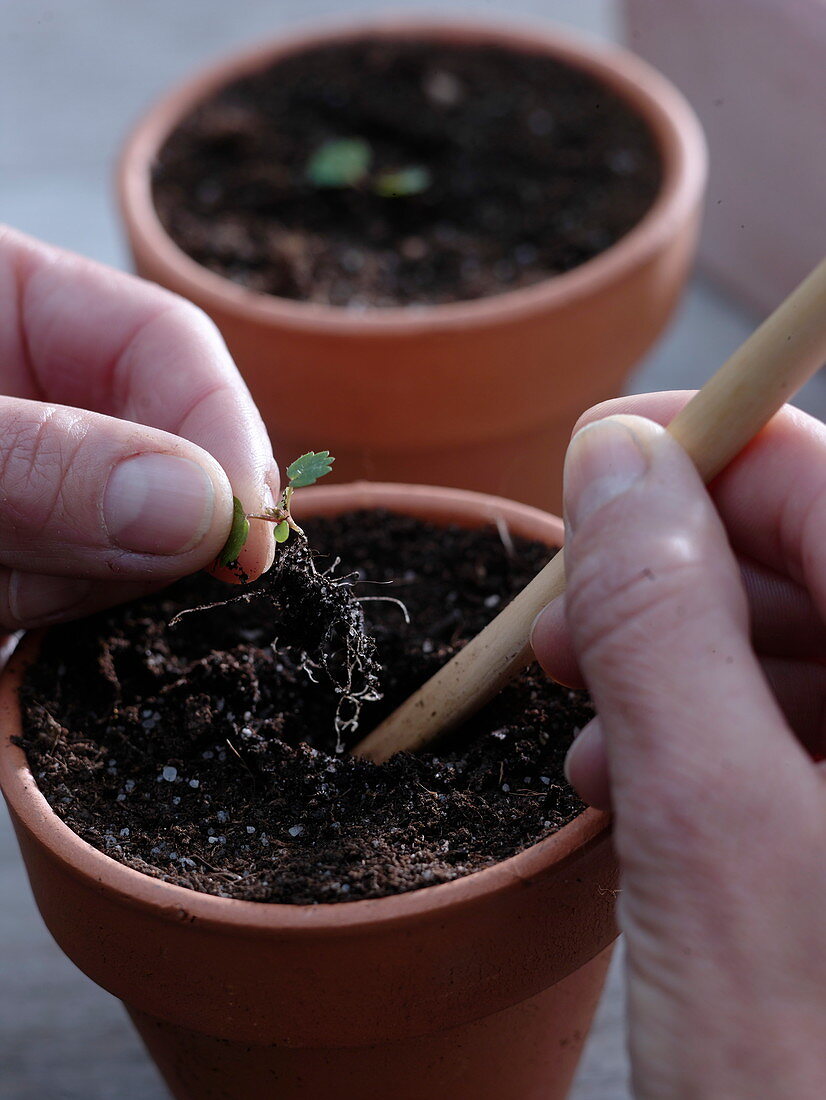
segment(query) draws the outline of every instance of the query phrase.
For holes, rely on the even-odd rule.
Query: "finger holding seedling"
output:
[[[315,484],[319,479],[330,473],[335,459],[326,451],[308,452],[291,463],[286,472],[289,480],[277,504],[259,513],[246,513],[242,503],[237,497],[233,499],[233,521],[229,536],[218,558],[218,568],[236,575],[240,574],[239,563],[251,532],[250,520],[271,524],[274,545],[286,543],[292,531],[303,536],[304,532],[291,515],[291,504],[295,490]]]
[[[0,226],[0,486],[0,633],[72,618],[138,595],[213,564],[232,526],[234,495],[252,512],[274,507],[280,496],[278,473],[264,425],[214,325],[197,308],[154,285],[51,248]],[[273,562],[272,534],[256,528],[240,552],[239,567],[252,580]]]

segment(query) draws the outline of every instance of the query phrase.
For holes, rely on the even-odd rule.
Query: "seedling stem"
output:
[[[287,469],[288,482],[283,491],[280,500],[274,507],[258,513],[246,513],[240,501],[234,497],[233,523],[230,534],[218,559],[219,565],[226,566],[236,561],[246,541],[249,529],[249,520],[253,519],[273,523],[275,541],[280,544],[286,542],[291,530],[303,536],[303,530],[294,520],[291,513],[291,503],[296,489],[311,485],[330,472],[334,459],[328,451],[316,452],[311,451],[299,457]]]

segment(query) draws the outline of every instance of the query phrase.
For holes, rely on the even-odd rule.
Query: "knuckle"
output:
[[[176,297],[170,306],[168,313],[168,320],[173,329],[185,337],[190,336],[194,332],[204,333],[213,338],[219,335],[219,330],[213,321],[203,309],[194,303],[183,298]]]
[[[650,556],[635,559],[621,551],[611,556],[589,551],[577,559],[575,568],[569,570],[567,599],[569,620],[572,624],[579,653],[606,653],[619,646],[625,650],[634,640],[656,638],[659,643],[684,625],[686,617],[691,613],[691,597],[703,579],[703,566],[698,556],[691,552],[688,539],[664,539]]]
[[[36,415],[12,413],[4,425],[4,437],[0,470],[0,480],[6,521],[36,531],[44,525],[54,508],[59,492],[59,480],[55,476],[61,465],[61,449],[51,425],[53,411],[44,407]]]
[[[681,764],[671,760],[658,759],[656,767],[648,770],[645,797],[621,807],[622,825],[617,845],[623,856],[631,864],[637,856],[656,857],[664,864],[692,863],[705,868],[706,861],[714,857],[713,837],[709,836],[709,823],[716,817],[716,788],[712,778],[696,760],[688,759]],[[642,836],[646,843],[640,851],[633,849]]]
[[[115,405],[131,419],[155,424],[153,417],[157,415],[157,396],[147,392],[142,371],[146,364],[156,361],[159,355],[193,354],[220,338],[216,326],[200,307],[171,292],[157,288],[158,294],[140,325],[134,330],[115,362],[111,380],[112,398]]]
[[[4,419],[2,447],[0,451],[0,495],[5,523],[30,535],[40,535],[63,506],[63,489],[80,452],[85,434],[80,417],[74,418],[49,406],[40,406],[34,414],[29,410],[18,413],[14,411]]]
[[[649,770],[644,790],[638,799],[622,801],[615,806],[614,847],[622,866],[639,880],[663,883],[668,877],[677,880],[681,891],[722,891],[731,872],[732,851],[729,839],[737,834],[737,824],[732,819],[730,788],[719,789],[719,778],[711,775],[708,769],[687,763],[682,770],[671,768],[661,760],[656,770]]]

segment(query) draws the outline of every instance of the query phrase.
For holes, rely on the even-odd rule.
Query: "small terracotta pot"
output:
[[[25,640],[0,680],[0,778],[40,912],[59,945],[85,973],[124,1002],[175,1097],[184,1100],[247,1100],[251,1097],[421,1100],[435,1096],[463,1100],[559,1100],[566,1095],[601,988],[615,931],[613,913],[617,876],[606,815],[589,809],[558,833],[504,862],[452,882],[382,899],[313,906],[245,902],[201,894],[143,875],[116,862],[80,839],[55,815],[35,784],[22,750],[11,742],[20,732],[19,684],[27,664],[36,657],[38,639]],[[514,533],[560,544],[561,521],[522,505],[462,491],[387,485],[355,485],[302,490],[300,515],[331,515],[354,508],[387,508],[439,522],[481,527],[500,514]]]
[[[547,509],[560,510],[562,461],[573,424],[584,409],[619,392],[626,377],[664,327],[680,292],[694,251],[706,164],[704,140],[693,112],[677,90],[647,64],[622,50],[582,43],[545,26],[514,27],[405,18],[351,24],[331,30],[303,32],[213,66],[160,101],[140,122],[123,151],[118,180],[121,207],[138,272],[194,301],[216,320],[269,426],[277,454],[286,460],[311,448],[327,447],[337,456],[336,475],[343,480],[360,477],[452,485],[497,493]],[[230,81],[297,51],[366,36],[425,39],[462,44],[494,44],[520,51],[543,52],[587,72],[628,100],[654,132],[664,164],[661,193],[643,219],[615,245],[573,270],[530,287],[475,301],[411,308],[384,308],[360,313],[252,292],[202,267],[180,250],[162,227],[152,203],[150,174],[157,152],[176,125],[199,102]]]

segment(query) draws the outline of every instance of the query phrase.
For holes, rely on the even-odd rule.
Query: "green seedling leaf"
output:
[[[404,197],[419,194],[428,189],[432,182],[432,175],[427,168],[420,166],[411,166],[395,172],[388,172],[379,174],[373,182],[373,190],[378,196],[387,198]]]
[[[364,180],[368,173],[372,156],[372,151],[368,143],[361,139],[343,139],[324,142],[311,156],[306,167],[306,175],[311,183],[320,188],[343,188],[356,186]]]
[[[239,499],[233,496],[233,518],[231,530],[227,540],[218,557],[219,565],[226,566],[236,561],[247,539],[249,531],[249,525],[244,508]]]
[[[274,527],[274,536],[276,543],[280,544],[286,542],[290,534],[290,528],[288,522],[284,520]]]
[[[289,485],[294,488],[299,488],[311,485],[330,472],[335,459],[326,450],[321,452],[309,452],[296,459],[287,469],[287,475],[289,479]]]

